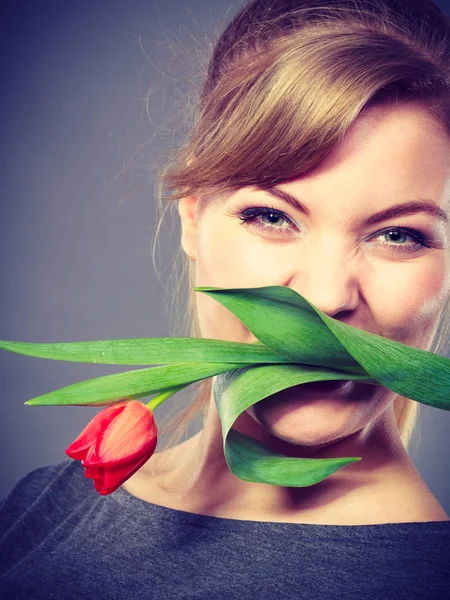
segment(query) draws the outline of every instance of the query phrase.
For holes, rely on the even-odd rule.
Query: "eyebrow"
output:
[[[373,214],[365,220],[365,225],[372,225],[388,219],[421,212],[425,212],[434,216],[445,223],[449,223],[449,218],[446,212],[431,200],[427,199],[419,199],[395,205]],[[264,191],[280,200],[285,202],[295,209],[305,214],[309,217],[312,215],[307,207],[292,195],[275,187],[263,189]]]

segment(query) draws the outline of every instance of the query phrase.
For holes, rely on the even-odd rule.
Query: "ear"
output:
[[[181,198],[178,203],[178,211],[180,215],[182,232],[181,243],[184,251],[191,260],[196,260],[196,224],[197,212],[199,201],[199,197],[195,195],[192,195]]]

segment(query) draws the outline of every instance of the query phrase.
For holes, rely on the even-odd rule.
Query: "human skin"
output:
[[[367,331],[419,348],[428,349],[443,304],[450,291],[449,265],[450,225],[425,212],[399,216],[369,226],[364,222],[376,212],[411,200],[428,199],[448,213],[450,197],[450,138],[423,105],[410,103],[388,107],[373,107],[357,119],[339,146],[314,171],[275,188],[291,195],[308,207],[309,216],[262,190],[250,186],[202,205],[195,194],[180,200],[178,206],[182,228],[182,248],[195,264],[197,286],[232,288],[280,285],[292,288],[330,317]],[[242,481],[231,473],[224,458],[221,425],[212,394],[204,427],[196,436],[160,455],[166,459],[164,483],[169,496],[151,496],[150,500],[203,514],[260,520],[348,524],[449,519],[417,472],[400,439],[393,416],[393,402],[397,395],[380,385],[348,381],[328,390],[323,384],[307,384],[289,388],[258,402],[237,419],[233,428],[290,457],[317,457],[359,456],[362,460],[347,466],[323,482],[306,488],[284,487]],[[212,298],[197,291],[196,300],[202,337],[244,342],[257,340],[236,316]],[[262,213],[246,223],[239,218],[247,208],[268,207],[276,211],[270,218]],[[394,227],[409,227],[427,236],[432,247],[422,247],[409,232],[388,232]],[[144,479],[129,483],[129,491],[146,498]]]

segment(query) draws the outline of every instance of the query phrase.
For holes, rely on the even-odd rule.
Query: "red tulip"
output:
[[[101,495],[106,495],[111,493],[130,477],[153,455],[157,442],[157,430],[152,410],[144,404],[135,400],[118,402],[108,406],[97,414],[74,441],[66,450],[66,454],[73,459],[80,460],[82,465],[85,469],[85,476],[94,480],[94,486]]]

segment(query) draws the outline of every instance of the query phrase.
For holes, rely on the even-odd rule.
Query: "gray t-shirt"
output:
[[[370,600],[374,599],[443,600],[450,598],[450,521],[347,526],[260,522],[205,516],[168,508],[142,501],[120,488],[108,496],[98,495],[79,461],[67,460],[36,469],[24,477],[0,503],[0,599],[5,600],[75,600],[134,599],[283,600],[291,598],[313,600]]]

